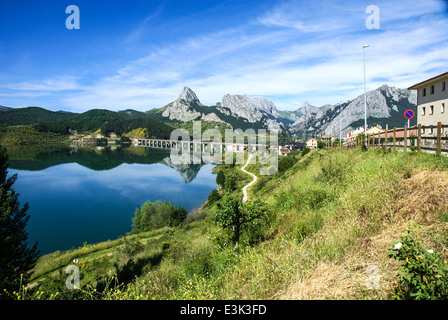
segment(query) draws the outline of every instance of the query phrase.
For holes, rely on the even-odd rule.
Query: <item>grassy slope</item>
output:
[[[389,247],[399,238],[405,227],[412,222],[421,226],[417,231],[425,242],[447,255],[448,179],[448,160],[427,154],[407,153],[385,153],[375,150],[323,151],[314,151],[301,161],[298,154],[294,167],[270,177],[261,177],[260,181],[249,189],[251,199],[259,198],[266,202],[272,213],[270,223],[252,227],[251,232],[243,235],[238,258],[234,255],[229,235],[218,228],[211,220],[216,206],[210,206],[191,216],[183,226],[172,229],[164,229],[132,236],[126,240],[120,239],[62,253],[58,252],[41,258],[36,267],[33,281],[47,279],[76,258],[80,261],[82,290],[77,290],[80,298],[127,299],[387,299],[397,273],[398,263],[385,257]],[[368,290],[365,284],[369,277],[368,266],[377,266],[381,277],[379,290]],[[60,284],[58,294],[48,286],[42,286],[43,298],[65,297],[66,289]],[[110,288],[99,295],[87,283],[100,287],[106,283]],[[242,172],[238,187],[247,183],[249,177]],[[258,175],[258,165],[249,165],[248,170]],[[67,276],[63,272],[57,277],[62,284]],[[225,170],[241,171],[236,167],[227,166]],[[125,283],[112,289],[112,284]]]

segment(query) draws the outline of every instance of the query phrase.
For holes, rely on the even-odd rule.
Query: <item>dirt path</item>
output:
[[[253,179],[250,183],[243,187],[242,192],[243,190],[243,203],[245,203],[247,201],[248,197],[247,193],[247,189],[255,183],[256,183],[258,179],[257,176],[245,170],[245,168],[249,163],[253,154],[251,153],[249,153],[249,155],[248,159],[246,163],[241,169],[244,172],[252,176],[253,178]]]

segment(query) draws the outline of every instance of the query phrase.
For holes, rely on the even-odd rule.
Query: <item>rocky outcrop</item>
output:
[[[199,106],[203,106],[202,105],[194,92],[188,87],[184,87],[183,91],[181,93],[175,101],[166,106],[166,108],[162,114],[162,116],[167,117],[171,120],[177,120],[185,122],[191,121],[196,119],[201,116],[201,113],[195,110],[192,105],[195,104]]]
[[[261,97],[250,97],[246,95],[232,95],[228,94],[223,97],[222,101],[217,108],[224,113],[231,114],[235,116],[246,118],[249,122],[253,123],[262,120],[265,115],[271,115],[276,118],[281,116],[277,111],[275,104],[271,100]]]
[[[327,105],[317,108],[308,104],[301,107],[296,113],[301,115],[290,128],[291,131],[316,131],[320,132],[324,131],[328,134],[332,134],[339,133],[341,128],[344,132],[349,131],[353,129],[352,124],[357,122],[365,118],[364,103],[364,95],[361,95],[356,98],[347,102],[334,105]],[[403,107],[413,107],[416,103],[416,95],[409,90],[399,89],[385,85],[366,93],[367,116],[371,119],[389,119],[399,116],[399,109],[403,109]],[[307,108],[307,117],[304,116],[304,109]]]
[[[250,97],[246,95],[225,95],[220,103],[215,106],[207,107],[201,104],[194,91],[187,87],[185,87],[177,99],[173,102],[167,105],[161,115],[172,120],[177,120],[185,122],[196,120],[210,121],[229,124],[232,127],[232,118],[236,119],[241,118],[248,124],[255,123],[262,124],[268,129],[276,129],[280,131],[284,128],[283,124],[276,120],[280,115],[277,110],[275,105],[271,100],[261,97]],[[223,120],[225,117],[227,121]]]
[[[217,113],[211,112],[213,113],[206,114],[202,114],[201,119],[201,120],[206,121],[211,121],[221,123],[226,123],[226,122],[220,119],[216,114]]]

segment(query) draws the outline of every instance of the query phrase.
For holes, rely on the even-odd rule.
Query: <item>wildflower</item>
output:
[[[428,253],[432,253],[435,252],[431,249],[430,249],[426,251],[428,251]]]
[[[400,242],[399,242],[395,244],[394,249],[398,250],[402,247],[402,243]]]

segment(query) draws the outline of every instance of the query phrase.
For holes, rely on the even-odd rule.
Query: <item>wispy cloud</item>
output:
[[[359,17],[359,10],[360,6],[341,6],[329,1],[312,2],[294,1],[282,2],[276,5],[264,15],[259,17],[258,21],[264,25],[270,27],[282,27],[295,29],[304,33],[336,33],[340,30],[346,31],[354,25],[354,17]]]
[[[144,36],[148,31],[153,21],[161,15],[164,9],[164,5],[162,4],[158,6],[156,10],[150,13],[144,20],[139,23],[137,27],[130,32],[121,42],[123,44],[127,46],[133,46],[138,45]]]
[[[77,77],[68,75],[62,76],[57,76],[53,78],[44,79],[39,81],[29,81],[17,83],[10,83],[5,86],[8,88],[14,90],[37,91],[58,91],[75,90],[79,90],[83,88],[83,87],[79,85],[78,80],[81,78]]]

